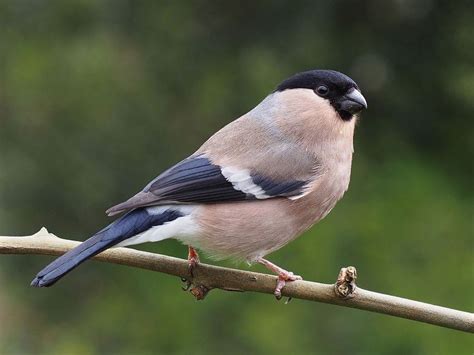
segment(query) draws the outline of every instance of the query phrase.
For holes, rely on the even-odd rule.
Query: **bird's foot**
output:
[[[194,269],[196,268],[200,261],[199,256],[197,252],[193,247],[189,246],[188,247],[188,265],[189,273],[193,276]]]
[[[194,269],[199,265],[200,261],[199,256],[196,250],[192,247],[188,245],[188,267],[189,273],[191,277],[190,279],[183,278],[182,281],[185,282],[185,286],[183,288],[184,291],[188,291],[198,300],[203,300],[207,294],[211,289],[201,284],[193,284],[194,273]]]
[[[288,281],[293,281],[302,280],[302,277],[284,269],[278,266],[263,258],[260,258],[256,261],[258,262],[266,267],[270,270],[278,275],[278,279],[274,294],[277,299],[280,300],[282,296],[281,292],[284,287]]]
[[[278,273],[278,278],[277,285],[274,292],[275,297],[279,300],[283,297],[282,296],[281,292],[284,286],[286,285],[287,281],[292,281],[303,280],[301,276],[297,275],[295,275],[291,272],[285,270],[283,273]]]

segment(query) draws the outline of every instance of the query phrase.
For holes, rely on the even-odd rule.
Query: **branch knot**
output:
[[[341,268],[336,282],[334,286],[335,292],[338,297],[343,298],[348,298],[352,296],[356,289],[356,285],[355,281],[357,278],[357,269],[353,266],[349,266],[347,267]]]

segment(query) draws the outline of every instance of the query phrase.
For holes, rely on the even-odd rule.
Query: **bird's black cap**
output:
[[[358,89],[357,85],[351,78],[344,74],[333,70],[311,70],[309,71],[301,72],[294,75],[285,80],[277,87],[275,91],[283,91],[289,89],[303,88],[315,90],[319,85],[325,85],[331,89],[337,89],[335,91],[346,92],[352,88]]]

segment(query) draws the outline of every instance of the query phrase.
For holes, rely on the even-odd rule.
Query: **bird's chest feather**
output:
[[[337,202],[341,199],[348,188],[350,180],[352,156],[352,151],[345,154],[341,154],[326,163],[323,175],[318,178],[310,188],[307,194],[299,199],[293,201],[291,208],[293,209],[292,214],[296,216],[297,222],[301,227],[301,232],[309,228],[323,218],[333,209]]]

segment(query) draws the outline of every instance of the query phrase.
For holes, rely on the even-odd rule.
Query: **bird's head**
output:
[[[329,103],[343,121],[351,121],[354,115],[367,108],[367,103],[358,86],[351,78],[344,74],[333,70],[312,70],[295,74],[281,83],[274,92],[281,93],[296,89],[303,89],[303,91],[299,91],[304,98],[302,102],[310,100],[309,104],[313,104],[316,102]]]

